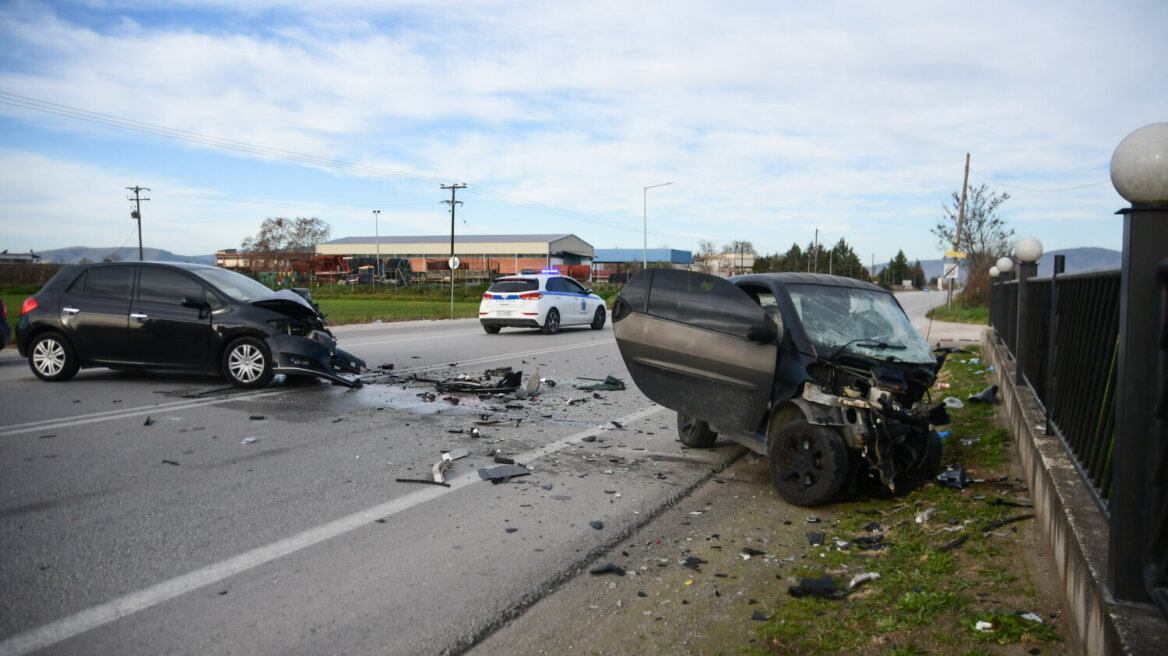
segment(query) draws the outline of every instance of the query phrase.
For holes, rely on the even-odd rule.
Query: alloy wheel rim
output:
[[[34,362],[38,371],[47,376],[52,376],[57,374],[63,369],[65,357],[63,346],[54,340],[43,340],[36,345],[34,356]]]
[[[230,357],[229,366],[233,376],[242,382],[249,383],[258,380],[264,369],[264,358],[259,349],[249,344],[245,344],[233,350]]]

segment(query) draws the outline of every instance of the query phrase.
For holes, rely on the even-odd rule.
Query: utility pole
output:
[[[818,230],[816,227],[815,232],[815,241],[814,264],[814,272],[818,274],[818,254],[819,250],[818,241]]]
[[[454,253],[455,235],[455,207],[462,202],[455,199],[457,190],[466,188],[467,184],[453,184],[451,185],[440,185],[443,190],[447,189],[451,190],[451,200],[441,202],[450,204],[451,224],[450,259],[448,262],[451,272],[450,318],[454,318],[453,306],[454,298],[454,273],[459,263]]]
[[[967,191],[970,157],[970,153],[967,154],[965,166],[962,192],[959,207],[959,212],[955,235],[953,250],[959,253],[960,239]],[[948,307],[952,309],[952,300],[955,283],[955,278],[950,279],[948,302]],[[954,267],[957,267],[959,258],[955,256],[953,259]]]
[[[140,201],[148,201],[151,199],[140,197],[140,192],[151,190],[148,188],[143,188],[138,186],[125,188],[134,192],[134,197],[127,199],[135,201],[135,209],[131,211],[131,218],[138,221],[139,261],[143,261],[142,231],[141,224]]]

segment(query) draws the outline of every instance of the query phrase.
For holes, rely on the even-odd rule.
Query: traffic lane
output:
[[[630,422],[625,431],[609,435],[609,444],[577,442],[531,457],[532,475],[492,487],[469,471],[454,480],[455,488],[436,499],[379,519],[372,513],[359,518],[360,526],[338,536],[148,608],[134,616],[106,624],[61,645],[65,653],[78,649],[127,653],[156,653],[177,648],[196,653],[379,653],[412,654],[457,653],[496,628],[607,549],[615,546],[669,503],[681,497],[742,451],[737,447],[700,451],[683,450],[668,429],[672,414],[654,411]]]
[[[648,404],[637,392],[585,393],[564,376],[559,385],[518,409],[485,405],[473,397],[458,406],[420,401],[416,384],[372,384],[356,391],[322,384],[154,414],[148,427],[142,418],[98,419],[91,425],[65,427],[51,436],[25,433],[4,438],[0,474],[7,483],[0,519],[0,545],[12,564],[0,572],[0,586],[21,592],[5,599],[4,636],[99,603],[120,592],[135,589],[330,520],[335,515],[409,493],[409,484],[396,483],[397,477],[426,478],[442,451],[463,446],[473,452],[462,467],[490,466],[487,450],[514,454],[558,436]],[[579,366],[586,372],[620,373],[624,367],[610,342]],[[567,371],[575,352],[543,354],[527,362],[549,372]],[[472,438],[466,431],[485,413],[505,422],[481,428],[486,438]]]

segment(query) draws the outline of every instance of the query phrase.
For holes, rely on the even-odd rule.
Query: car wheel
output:
[[[606,320],[606,314],[605,307],[602,305],[597,308],[590,326],[593,330],[599,330],[603,328]]]
[[[548,312],[541,330],[545,334],[554,334],[558,332],[560,325],[560,318],[558,310],[555,308],[551,308]]]
[[[232,342],[224,353],[222,367],[224,374],[233,385],[245,388],[259,388],[270,382],[273,377],[273,371],[271,357],[265,345],[258,339],[251,337],[243,337]]]
[[[696,448],[711,448],[717,440],[717,433],[711,430],[707,422],[702,420],[697,420],[692,417],[678,413],[677,420],[677,430],[680,441],[687,447]]]
[[[500,332],[501,326],[485,325],[481,326],[487,334],[496,334]]]
[[[842,437],[834,429],[809,423],[801,412],[789,414],[787,420],[772,423],[773,434],[768,436],[768,451],[770,472],[773,485],[781,497],[793,504],[803,506],[817,506],[829,502],[842,487],[847,477],[847,450]]]
[[[48,332],[37,337],[32,343],[28,357],[30,366],[34,374],[40,379],[51,382],[65,381],[73,377],[79,369],[79,361],[71,345],[62,334],[55,332]]]

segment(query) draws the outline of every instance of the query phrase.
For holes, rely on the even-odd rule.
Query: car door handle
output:
[[[132,313],[129,317],[141,322],[145,321],[148,317],[148,314],[138,313]]]
[[[81,311],[77,308],[73,307],[62,307],[62,312],[67,314],[74,315],[79,313]]]

